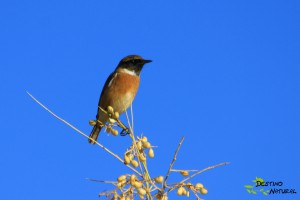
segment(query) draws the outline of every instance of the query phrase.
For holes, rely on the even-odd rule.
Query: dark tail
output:
[[[91,138],[88,139],[89,143],[94,144],[96,143],[94,142],[98,140],[97,139],[101,130],[101,127],[100,127],[96,125],[96,127],[95,125],[89,137]]]

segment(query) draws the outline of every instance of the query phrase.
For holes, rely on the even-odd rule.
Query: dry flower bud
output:
[[[188,197],[190,196],[190,192],[188,191],[187,190],[185,195]]]
[[[180,175],[187,176],[189,175],[189,172],[185,170],[179,172],[182,174]]]
[[[179,187],[177,191],[177,195],[181,196],[183,194],[184,190],[184,188],[183,187]]]
[[[200,193],[204,195],[208,193],[208,190],[206,188],[202,187],[201,189],[200,187]]]
[[[149,194],[150,194],[150,188],[145,188],[146,193]]]
[[[109,106],[108,105],[107,111],[109,114],[113,114],[114,110],[113,107]]]
[[[190,189],[191,189],[192,185],[193,187],[192,183],[188,182],[186,185],[187,188]]]
[[[143,188],[139,188],[138,190],[138,194],[143,195],[147,194],[146,193],[146,192]]]
[[[117,178],[118,182],[123,182],[121,181],[126,180],[126,176],[124,175],[122,175]]]
[[[140,200],[141,199],[144,199],[144,196],[143,195],[139,195]]]
[[[112,124],[116,122],[116,120],[112,118],[110,118],[108,119],[109,123],[111,123]]]
[[[138,163],[136,160],[131,160],[131,162],[132,166],[136,168],[136,166],[137,168],[139,164]]]
[[[130,160],[133,160],[134,156],[134,155],[130,153],[129,156]]]
[[[164,195],[161,200],[168,200],[168,197],[165,195]]]
[[[117,186],[120,190],[121,187],[122,189],[124,185],[123,182],[119,182],[118,181]]]
[[[138,141],[136,145],[137,145],[137,149],[140,150],[141,150],[142,146],[142,142],[140,141]]]
[[[195,186],[195,189],[200,190],[202,187],[203,189],[203,184],[199,183],[198,182]]]
[[[115,112],[114,114],[114,118],[117,119],[119,118],[119,112]]]
[[[118,131],[116,129],[112,129],[111,131],[112,135],[117,136],[118,135]]]
[[[94,120],[89,120],[89,125],[91,126],[95,126],[96,125],[96,121]]]
[[[113,198],[117,200],[117,199],[119,195],[118,196],[117,192],[114,192],[114,197]]]
[[[130,163],[130,159],[129,156],[125,155],[124,158],[124,164],[126,164],[126,165]]]
[[[144,136],[144,137],[140,140],[144,143],[148,141],[147,137]]]
[[[151,158],[155,157],[154,156],[154,152],[152,148],[150,148],[150,150],[148,152],[148,156]]]
[[[142,162],[146,161],[146,156],[145,158],[144,154],[139,154],[139,160]]]
[[[144,142],[143,145],[144,148],[150,148],[151,146],[152,145],[148,142]]]
[[[136,175],[132,174],[130,177],[130,181],[132,181],[132,182],[136,180],[137,180],[137,179]]]
[[[155,194],[154,197],[159,200],[163,199],[162,198],[162,194],[159,192]]]
[[[120,200],[125,200],[125,197],[122,193],[120,196]]]
[[[134,187],[137,188],[141,188],[143,184],[139,181],[134,181],[133,184]],[[145,190],[145,192],[146,192],[146,191]]]
[[[112,131],[112,127],[110,126],[106,126],[106,132],[109,133]]]
[[[162,183],[164,179],[164,177],[163,176],[159,176],[154,179],[156,183]]]

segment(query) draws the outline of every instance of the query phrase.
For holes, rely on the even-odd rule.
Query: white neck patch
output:
[[[122,69],[122,73],[123,72],[130,75],[135,76],[136,76],[138,75],[134,72],[136,71],[132,71],[127,69]]]

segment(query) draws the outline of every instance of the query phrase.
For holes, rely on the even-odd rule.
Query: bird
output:
[[[113,107],[114,111],[120,114],[126,111],[128,107],[132,104],[138,90],[140,82],[140,75],[143,68],[146,63],[152,62],[152,60],[145,59],[138,55],[128,55],[121,60],[113,72],[109,76],[106,81],[103,87],[98,104],[98,108],[96,118],[99,121],[104,125],[109,119],[106,113],[103,112],[100,108],[107,110],[108,106]],[[97,122],[93,128],[90,135],[88,140],[90,144],[95,144],[98,138],[100,132],[102,128]]]

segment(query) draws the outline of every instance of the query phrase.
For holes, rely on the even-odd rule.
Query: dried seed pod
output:
[[[118,135],[118,131],[116,129],[112,129],[111,131],[112,135],[117,136]]]
[[[116,122],[116,120],[112,118],[110,118],[108,119],[109,123],[111,123],[112,124]]]
[[[125,155],[124,158],[124,164],[126,164],[126,165],[130,163],[130,159],[129,156]]]
[[[136,166],[137,168],[139,164],[138,163],[136,160],[131,160],[131,165],[136,168]]]
[[[184,190],[184,188],[183,187],[179,187],[177,191],[177,195],[181,196],[183,194]]]
[[[127,181],[126,179],[125,179],[120,182],[124,185],[125,185]]]
[[[150,148],[151,146],[152,145],[148,142],[144,142],[143,145],[144,148]]]
[[[144,154],[139,154],[139,160],[142,162],[146,161],[146,156],[145,158]]]
[[[191,189],[192,185],[193,187],[192,183],[188,182],[186,185],[187,188],[190,189]]]
[[[144,199],[144,196],[143,195],[139,195],[140,200],[141,199]]]
[[[109,114],[113,114],[114,112],[114,111],[113,107],[109,106],[107,107],[107,111]]]
[[[168,200],[168,197],[165,195],[164,195],[161,200]]]
[[[113,199],[116,200],[118,199],[118,195],[115,191]]]
[[[128,157],[131,159],[129,160],[133,160],[134,156],[134,155],[130,153]]]
[[[149,194],[150,194],[150,188],[145,188],[146,193]]]
[[[186,189],[184,187],[183,190],[182,195],[186,195],[187,193]]]
[[[126,199],[124,200],[131,200],[130,197],[126,197]]]
[[[185,170],[183,170],[179,172],[182,174],[180,175],[187,176],[189,175],[189,172]]]
[[[132,185],[136,188],[141,188],[143,184],[139,181],[135,181]],[[145,192],[146,192],[146,191],[145,190]]]
[[[106,126],[106,132],[109,133],[112,131],[112,127],[110,126]]]
[[[200,193],[204,195],[208,193],[208,190],[206,188],[202,187],[201,189],[200,187]]]
[[[122,182],[122,181],[126,180],[126,175],[122,175],[118,177],[117,180],[118,182]]]
[[[119,117],[119,112],[115,112],[113,116],[114,116],[115,119],[118,119]]]
[[[142,146],[142,142],[140,141],[139,140],[136,144],[138,150],[141,150]]]
[[[190,192],[188,191],[187,190],[185,195],[188,197],[190,196]]]
[[[118,188],[120,189],[124,187],[124,183],[122,182],[118,182],[117,185]]]
[[[154,156],[154,152],[152,148],[150,148],[148,152],[148,156],[151,158],[155,157]]]
[[[195,186],[195,189],[198,190],[199,190],[204,187],[203,184],[199,183],[198,182]]]
[[[95,126],[96,125],[96,121],[94,120],[89,120],[89,125],[91,126]]]
[[[148,141],[147,137],[144,136],[144,137],[140,140],[144,143]]]
[[[162,198],[162,194],[159,192],[155,194],[154,197],[159,200],[163,199]]]
[[[138,190],[138,194],[143,195],[147,194],[146,193],[146,192],[143,188],[139,188]]]
[[[164,179],[164,177],[163,176],[159,176],[154,179],[156,183],[162,183]]]
[[[121,199],[119,200],[125,200],[125,198],[124,194],[121,194],[119,198]]]
[[[137,179],[136,175],[132,174],[130,177],[130,181],[132,181],[132,182],[137,180]]]

